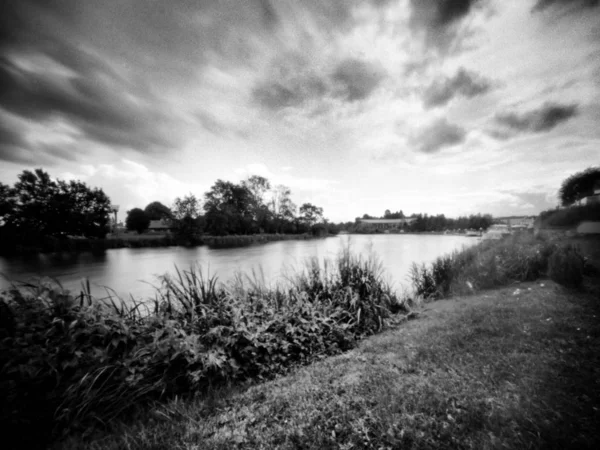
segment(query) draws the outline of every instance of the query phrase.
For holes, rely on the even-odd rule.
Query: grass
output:
[[[566,290],[550,281],[521,283],[517,296],[514,287],[427,305],[417,319],[364,341],[350,352],[323,360],[284,377],[235,392],[214,392],[210,398],[191,400],[174,400],[140,413],[136,421],[114,423],[111,433],[85,443],[87,449],[233,449],[320,449],[324,448],[409,449],[471,448],[594,449],[600,447],[600,386],[597,381],[600,370],[600,309],[592,286],[587,292]],[[75,438],[62,443],[65,449],[81,448],[84,442]]]

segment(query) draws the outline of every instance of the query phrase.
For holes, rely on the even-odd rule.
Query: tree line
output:
[[[18,180],[12,187],[0,182],[0,249],[22,245],[33,247],[40,246],[47,237],[60,239],[72,236],[81,236],[89,238],[104,238],[108,230],[111,207],[110,199],[101,189],[91,188],[81,181],[53,180],[42,168],[34,171],[24,171],[18,176]]]
[[[218,179],[201,200],[192,194],[176,198],[170,207],[156,201],[150,203],[144,209],[134,208],[127,212],[126,225],[128,229],[142,232],[148,229],[151,220],[166,220],[174,233],[184,243],[198,243],[204,233],[215,235],[267,233],[311,233],[322,236],[336,230],[324,217],[322,208],[310,203],[304,203],[298,208],[291,198],[291,190],[284,185],[272,186],[269,180],[254,174],[239,184]],[[101,189],[90,187],[80,181],[66,181],[52,178],[42,168],[31,171],[25,170],[18,177],[18,181],[12,186],[0,183],[0,250],[14,250],[19,246],[35,248],[43,247],[50,239],[58,240],[79,237],[102,239],[111,231],[111,200]]]
[[[272,186],[268,179],[254,174],[238,184],[218,179],[200,201],[194,194],[176,198],[172,207],[168,207],[159,202],[152,202],[143,209],[135,208],[127,212],[126,225],[128,229],[140,232],[147,230],[151,220],[163,220],[172,225],[174,232],[193,241],[204,233],[217,236],[234,234],[241,235],[264,233],[293,234],[311,232],[315,234],[326,234],[334,231],[332,226],[324,217],[322,208],[310,203],[304,203],[298,208],[291,198],[291,189],[282,185]]]
[[[357,217],[354,223],[348,222],[343,227],[350,232],[360,232],[367,233],[375,231],[375,226],[362,223],[360,219],[414,219],[407,223],[401,227],[408,232],[439,232],[448,230],[455,231],[455,230],[480,229],[485,230],[493,224],[494,218],[489,214],[474,214],[467,216],[460,216],[456,218],[447,217],[443,214],[433,215],[418,213],[414,213],[409,216],[405,215],[402,210],[395,212],[386,209],[383,215],[378,217],[365,214],[361,217]]]

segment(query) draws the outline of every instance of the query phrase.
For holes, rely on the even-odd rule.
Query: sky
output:
[[[530,215],[557,206],[557,191],[565,177],[600,162],[600,1],[596,0],[122,0],[4,0],[0,17],[0,182],[13,185],[21,171],[42,168],[58,179],[77,179],[101,189],[124,211],[158,201],[171,206],[175,198],[191,193],[200,198],[219,179],[238,182],[253,174],[267,177],[273,185],[287,185],[297,206],[308,201],[323,208],[325,216],[334,222],[351,221],[365,213],[379,217],[385,210],[458,216],[463,214]]]

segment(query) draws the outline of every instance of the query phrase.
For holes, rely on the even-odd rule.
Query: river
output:
[[[312,257],[317,257],[321,262],[325,258],[334,258],[349,238],[352,251],[367,256],[370,251],[376,253],[383,264],[387,278],[396,289],[409,288],[408,273],[413,262],[419,263],[430,262],[439,256],[478,243],[478,238],[449,235],[411,235],[384,234],[380,235],[358,235],[329,237],[324,239],[280,241],[240,248],[212,249],[205,246],[192,248],[176,247],[108,250],[100,254],[85,253],[75,254],[44,254],[26,257],[8,258],[0,257],[0,291],[10,286],[10,281],[27,281],[41,277],[51,277],[59,280],[63,286],[78,294],[83,279],[88,278],[92,286],[92,294],[100,297],[107,294],[103,286],[107,286],[124,299],[131,295],[137,299],[152,297],[154,289],[150,284],[159,285],[158,276],[167,273],[173,273],[176,265],[179,269],[188,269],[192,264],[199,263],[205,273],[216,274],[223,283],[231,280],[237,272],[248,274],[261,271],[267,284],[274,284],[302,268],[303,262]]]

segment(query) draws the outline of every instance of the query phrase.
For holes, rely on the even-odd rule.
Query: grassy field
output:
[[[209,398],[193,401],[175,400],[143,412],[130,423],[113,424],[111,432],[85,446],[97,449],[208,449],[255,448],[278,449],[367,448],[377,449],[410,448],[557,448],[600,448],[600,339],[598,285],[588,281],[584,290],[572,291],[544,280],[520,284],[482,294],[425,304],[416,319],[362,342],[358,348],[342,355],[326,359],[287,376],[243,390],[214,392]],[[81,448],[82,440],[74,439],[63,443],[62,449]]]

